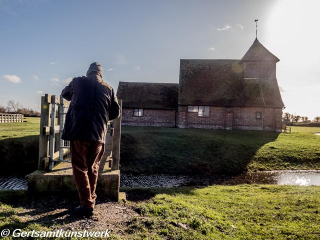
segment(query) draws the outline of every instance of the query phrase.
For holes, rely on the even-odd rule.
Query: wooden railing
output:
[[[41,97],[41,114],[40,127],[39,148],[39,152],[38,169],[43,170],[52,171],[54,167],[55,163],[64,162],[71,162],[66,160],[65,160],[64,156],[69,152],[69,142],[61,139],[61,135],[63,130],[65,119],[66,113],[70,103],[61,97],[57,97],[54,95],[47,95]],[[111,170],[119,170],[120,154],[121,128],[121,117],[114,120],[112,124],[109,123],[108,126],[113,125],[112,129],[108,129],[112,133],[112,150],[109,158],[111,161]],[[119,100],[120,107],[123,101]]]
[[[0,123],[6,123],[19,122],[23,122],[24,115],[22,114],[14,114],[0,113]]]

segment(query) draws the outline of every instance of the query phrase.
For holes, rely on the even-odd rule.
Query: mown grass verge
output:
[[[194,129],[161,128],[145,127],[122,127],[121,156],[121,168],[122,172],[141,173],[161,173],[186,174],[237,173],[245,171],[277,170],[294,169],[320,169],[320,137],[313,134],[315,132],[320,132],[320,128],[296,127],[292,127],[292,134],[255,131],[237,131]]]
[[[203,188],[194,188],[154,189],[148,192],[156,195],[149,200],[140,202],[135,205],[135,209],[141,214],[142,218],[135,218],[127,230],[132,235],[130,239],[249,239],[319,239],[320,233],[319,223],[320,219],[320,187],[281,186],[263,185],[241,185],[239,186],[214,186]]]

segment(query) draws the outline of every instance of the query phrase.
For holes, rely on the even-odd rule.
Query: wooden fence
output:
[[[43,170],[52,171],[56,163],[63,162],[70,162],[66,160],[65,161],[64,157],[69,151],[69,142],[61,139],[61,135],[63,130],[65,119],[66,114],[69,107],[70,102],[66,101],[61,97],[57,97],[54,95],[47,95],[41,97],[41,115],[40,126],[39,149],[39,154],[38,169]],[[111,170],[119,170],[120,152],[121,124],[121,117],[113,121],[113,128],[109,130],[113,133],[112,142],[112,151],[110,155],[111,163]],[[121,99],[119,101],[120,107],[122,104]]]
[[[6,123],[19,122],[23,122],[24,115],[20,114],[12,114],[0,113],[0,123]]]

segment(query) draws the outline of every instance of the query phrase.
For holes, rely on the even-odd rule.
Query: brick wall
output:
[[[179,107],[178,118],[178,127],[183,128],[193,128],[228,129],[253,130],[277,131],[281,131],[282,119],[282,109],[267,108],[245,107],[242,108],[240,107],[227,108],[223,107],[210,107],[210,117],[198,117],[198,113],[187,112],[187,107]],[[262,114],[261,119],[256,119],[256,112],[261,112]]]
[[[144,109],[144,113],[142,117],[139,117],[133,116],[133,109],[127,108],[123,108],[122,111],[122,123],[123,125],[134,126],[145,126],[166,127],[174,127],[176,126],[176,122],[175,118],[176,114],[176,110],[160,110],[148,109]]]

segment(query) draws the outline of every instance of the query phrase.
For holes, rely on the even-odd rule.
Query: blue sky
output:
[[[184,58],[209,59],[241,59],[255,39],[255,26],[254,19],[259,19],[258,36],[259,41],[281,60],[277,65],[278,81],[283,91],[282,95],[287,111],[312,118],[320,114],[318,93],[320,89],[320,56],[315,52],[320,52],[318,27],[319,19],[316,11],[320,8],[319,1],[315,0],[302,1],[296,0],[227,0],[179,0],[145,1],[141,0],[131,1],[37,0],[0,0],[0,105],[5,106],[10,99],[18,101],[25,107],[39,109],[41,94],[46,93],[59,95],[70,78],[84,75],[91,62],[97,61],[102,64],[104,71],[104,80],[116,89],[119,81],[172,82],[179,82],[179,60]]]

